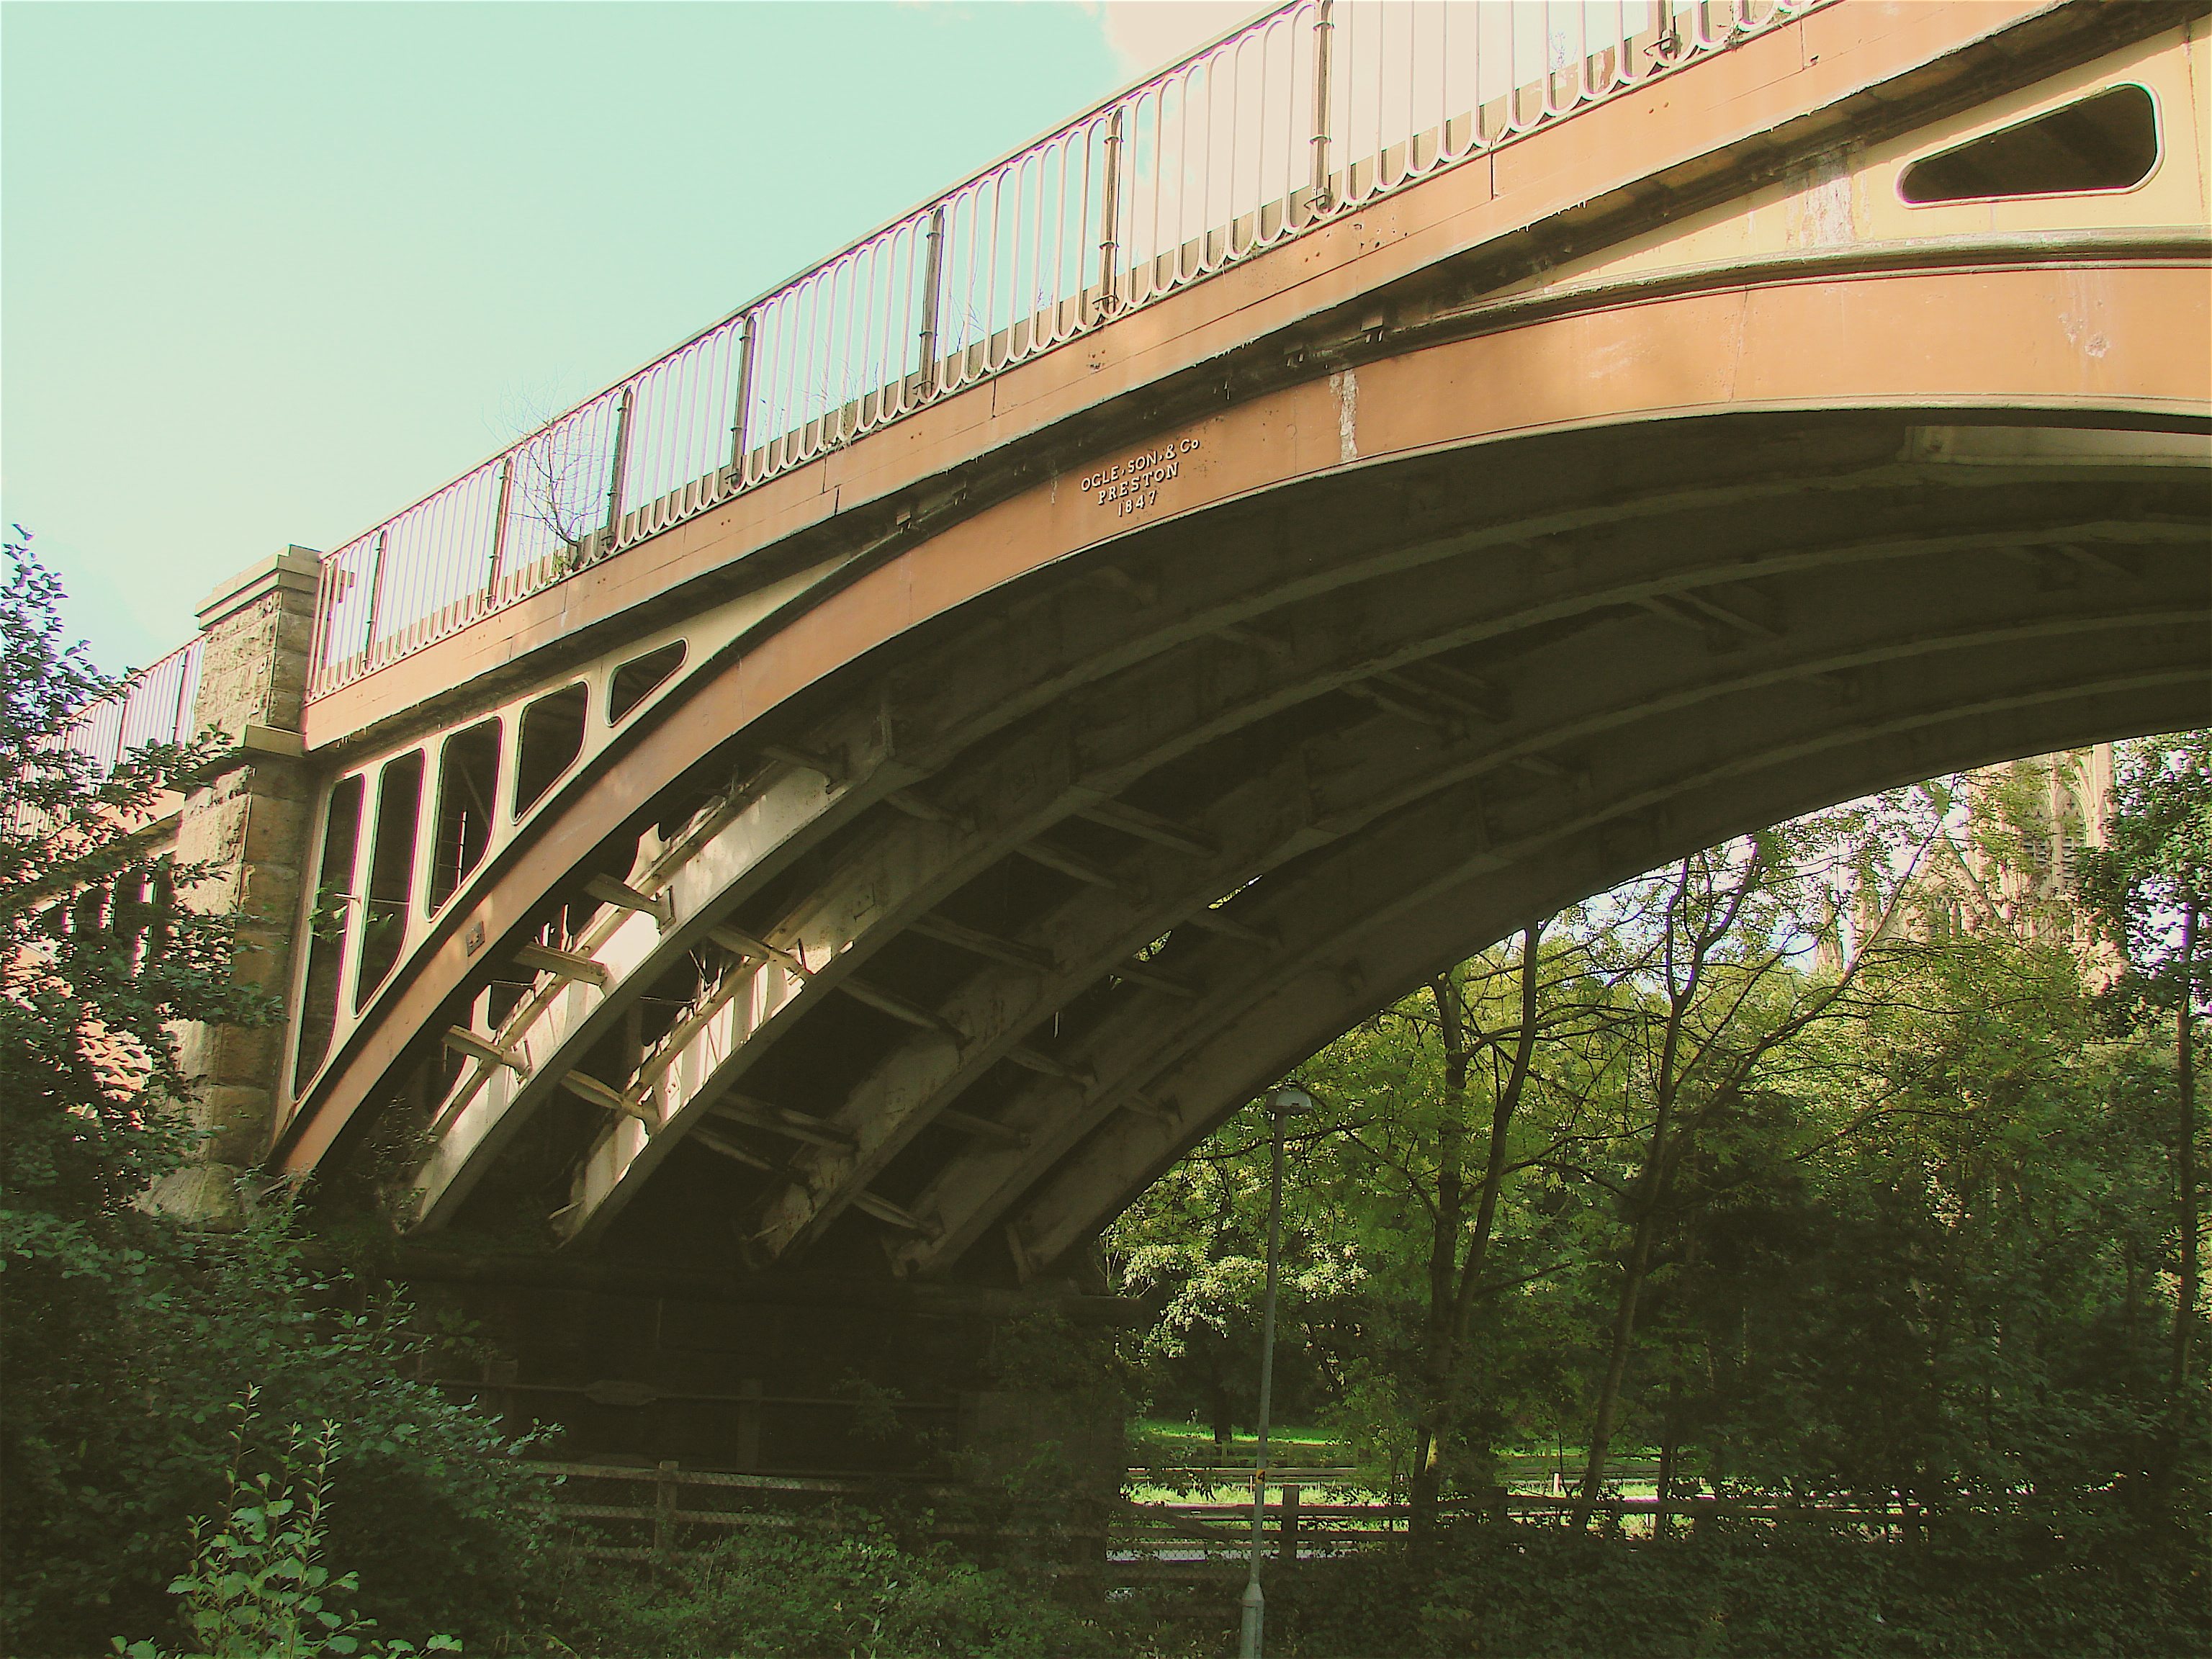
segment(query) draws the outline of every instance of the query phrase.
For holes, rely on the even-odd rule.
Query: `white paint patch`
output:
[[[1328,385],[1336,401],[1340,464],[1351,464],[1358,459],[1356,432],[1358,392],[1355,371],[1346,370],[1330,374]]]
[[[1788,246],[1798,247],[1841,246],[1859,240],[1856,186],[1848,148],[1817,155],[1807,168],[1789,174],[1787,183],[1792,193],[1784,230]]]
[[[2087,317],[2077,317],[2070,313],[2062,313],[2059,319],[2060,327],[2068,343],[2092,358],[2102,358],[2110,351],[2111,344],[2108,337],[2101,332],[2089,331]]]

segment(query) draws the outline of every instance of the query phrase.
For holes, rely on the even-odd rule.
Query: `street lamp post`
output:
[[[1249,1577],[1243,1597],[1239,1659],[1261,1659],[1263,1642],[1264,1599],[1260,1580],[1260,1561],[1263,1544],[1276,1310],[1286,1119],[1313,1106],[1312,1096],[1297,1084],[1285,1083],[1269,1091],[1264,1100],[1273,1124],[1271,1199],[1266,1262],[1266,1276]]]

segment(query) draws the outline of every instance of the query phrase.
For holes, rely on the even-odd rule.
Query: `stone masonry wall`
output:
[[[187,896],[198,908],[240,912],[234,975],[240,981],[282,996],[288,988],[315,789],[300,738],[319,556],[292,546],[219,587],[198,612],[205,650],[195,708],[198,728],[217,727],[234,744],[225,768],[184,803],[177,836],[177,859],[214,866],[215,876]],[[186,1074],[204,1079],[191,1107],[196,1124],[212,1132],[197,1165],[170,1176],[151,1196],[159,1207],[218,1225],[237,1215],[236,1178],[264,1158],[273,1130],[284,1036],[281,1024],[252,1030],[192,1024],[179,1030]]]

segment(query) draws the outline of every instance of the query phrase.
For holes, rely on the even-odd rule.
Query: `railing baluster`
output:
[[[757,320],[760,314],[757,308],[745,311],[739,323],[736,381],[731,433],[730,463],[733,476],[733,488],[742,489],[745,482],[744,472],[748,448],[749,406],[751,396]]]
[[[1334,0],[1319,0],[1314,23],[1311,160],[1311,213],[1316,216],[1327,211],[1329,205],[1331,74],[1334,25],[1333,14]]]
[[[919,334],[920,368],[921,379],[918,397],[926,402],[936,389],[936,368],[940,354],[939,342],[939,307],[943,271],[943,253],[945,227],[945,205],[940,202],[930,213],[926,240],[922,321]]]
[[[623,506],[623,495],[635,393],[635,385],[623,387],[618,404],[606,504],[603,551],[611,551],[617,537]]]
[[[487,604],[494,602],[501,573],[513,487],[514,457],[511,453],[501,459],[498,496],[492,535],[492,545],[488,562],[484,587]]]
[[[1102,227],[1100,245],[1100,295],[1098,306],[1100,317],[1111,317],[1117,310],[1116,276],[1121,160],[1127,104],[1114,109],[1104,140]]]
[[[389,527],[379,531],[373,556],[372,574],[368,597],[362,654],[365,660],[372,653],[375,643],[381,593],[385,574],[385,556]]]

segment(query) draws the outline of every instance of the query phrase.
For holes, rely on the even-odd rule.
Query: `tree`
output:
[[[267,1023],[273,1005],[231,980],[232,923],[185,902],[203,871],[177,863],[154,844],[155,810],[167,793],[188,789],[215,753],[215,739],[141,748],[106,773],[67,743],[76,711],[122,687],[60,639],[58,583],[23,539],[7,544],[13,573],[0,593],[0,775],[10,779],[0,829],[0,1271],[8,1337],[0,1352],[0,1534],[9,1566],[0,1583],[0,1644],[18,1654],[104,1652],[111,1635],[148,1633],[175,1619],[166,1587],[191,1556],[191,1518],[220,1508],[230,1453],[224,1429],[249,1389],[258,1388],[260,1432],[244,1447],[242,1474],[283,1473],[288,1443],[301,1425],[336,1423],[332,1549],[364,1574],[363,1610],[392,1623],[439,1629],[446,1605],[481,1618],[497,1608],[530,1541],[520,1474],[501,1467],[496,1428],[416,1379],[429,1345],[407,1332],[404,1308],[343,1305],[360,1292],[307,1268],[279,1206],[235,1237],[204,1232],[139,1207],[138,1198],[189,1152],[195,1138],[183,1110],[191,1093],[170,1027],[177,1020]]]
[[[1442,975],[1317,1060],[1309,1074],[1336,1112],[1334,1147],[1309,1158],[1309,1178],[1358,1213],[1362,1249],[1382,1277],[1376,1289],[1407,1297],[1408,1331],[1393,1344],[1410,1414],[1409,1488],[1415,1527],[1431,1531],[1443,1491],[1454,1473],[1487,1485],[1488,1424],[1468,1433],[1484,1388],[1473,1374],[1477,1318],[1500,1292],[1552,1271],[1557,1261],[1533,1236],[1557,1230],[1514,1207],[1514,1187],[1580,1138],[1594,1094],[1605,1085],[1602,1038],[1620,1012],[1613,978],[1595,971],[1587,939],[1547,933],[1562,920],[1549,917],[1523,930],[1517,951],[1492,951]]]
[[[1808,977],[1792,965],[1808,937],[1832,921],[1823,873],[1847,820],[1814,819],[1692,855],[1674,866],[1647,913],[1654,918],[1653,978],[1648,986],[1628,1072],[1644,1116],[1632,1173],[1617,1193],[1628,1240],[1623,1253],[1606,1369],[1599,1383],[1575,1523],[1584,1526],[1602,1491],[1622,1387],[1634,1343],[1639,1306],[1665,1231],[1693,1213],[1700,1194],[1686,1178],[1705,1134],[1754,1108],[1790,1048],[1823,1022],[1864,1015],[1855,992],[1862,970],[1883,935],[1886,909],[1853,945],[1834,974]],[[1851,848],[1848,858],[1865,878],[1863,849]]]
[[[2198,732],[2146,739],[2130,747],[2116,773],[2108,843],[2083,858],[2083,893],[2127,957],[2130,973],[2118,988],[2124,1006],[2172,1012],[2175,1034],[2174,1168],[2179,1202],[2178,1293],[2171,1340],[2170,1381],[2178,1406],[2188,1387],[2201,1295],[2200,1243],[2194,1030],[2198,1006],[2212,994],[2212,974],[2198,940],[2206,914],[2212,909],[2212,733]]]
[[[183,1019],[259,1025],[276,1018],[269,1000],[230,981],[230,919],[191,910],[180,900],[207,872],[180,865],[151,844],[148,831],[162,797],[185,787],[216,752],[213,733],[192,743],[147,744],[107,771],[68,741],[78,710],[125,689],[129,678],[100,675],[80,645],[61,644],[58,579],[31,556],[27,539],[6,545],[13,572],[0,595],[0,775],[11,780],[0,824],[0,1189],[11,1210],[36,1212],[57,1224],[108,1212],[132,1200],[185,1144],[174,1106],[188,1094],[171,1023]]]
[[[1237,1425],[1255,1423],[1269,1171],[1264,1160],[1271,1130],[1237,1124],[1224,1131],[1221,1146],[1194,1154],[1163,1178],[1140,1210],[1116,1229],[1109,1244],[1124,1291],[1158,1303],[1159,1312],[1133,1354],[1158,1409],[1188,1413],[1211,1427],[1218,1459],[1225,1460]],[[1346,1286],[1343,1253],[1317,1243],[1293,1215],[1281,1246],[1280,1320],[1285,1331],[1300,1329]],[[1273,1388],[1277,1423],[1291,1419],[1310,1403],[1316,1382],[1311,1344],[1300,1344],[1279,1355]]]

